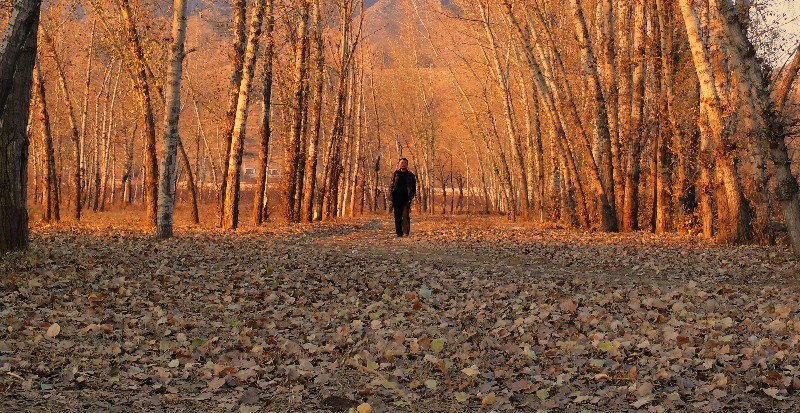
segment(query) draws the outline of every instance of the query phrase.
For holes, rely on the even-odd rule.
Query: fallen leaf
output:
[[[769,396],[777,400],[784,400],[788,398],[785,394],[785,391],[782,391],[776,388],[766,388],[762,391]]]
[[[213,379],[208,383],[208,390],[215,391],[219,389],[224,385],[226,384],[226,379],[223,377],[217,377]]]
[[[653,395],[647,395],[649,396],[642,397],[638,399],[633,403],[632,404],[633,407],[638,409],[647,404],[648,404],[653,401],[654,397]]]
[[[61,330],[60,325],[56,323],[52,323],[47,330],[46,335],[51,338],[54,338],[59,335],[59,334]]]

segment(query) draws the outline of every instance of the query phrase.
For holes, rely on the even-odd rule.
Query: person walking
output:
[[[394,214],[396,233],[397,237],[408,236],[410,232],[410,215],[411,203],[416,193],[416,178],[414,174],[408,170],[408,159],[404,158],[400,158],[398,165],[398,169],[394,172],[390,189]]]

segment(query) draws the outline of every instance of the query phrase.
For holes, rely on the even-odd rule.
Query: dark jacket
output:
[[[403,172],[398,169],[394,172],[390,189],[393,203],[407,202],[412,200],[416,193],[416,180],[415,176],[411,171]]]

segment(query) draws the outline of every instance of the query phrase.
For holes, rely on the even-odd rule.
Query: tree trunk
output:
[[[18,60],[22,54],[29,54],[28,45],[29,37],[32,27],[35,34],[37,29],[41,4],[41,0],[28,0],[11,3],[12,9],[5,27],[5,31],[0,48],[3,52],[0,56],[0,107],[5,115],[7,109],[6,105],[13,88],[19,84],[24,90],[24,85],[18,82],[25,77],[17,78],[17,74],[22,76],[26,68],[18,66]],[[30,83],[26,87],[31,88]],[[24,71],[18,73],[20,69]]]
[[[617,100],[618,114],[618,131],[617,154],[614,159],[615,165],[615,203],[616,207],[621,219],[624,214],[625,192],[625,183],[627,167],[627,148],[631,139],[632,91],[632,55],[634,26],[632,12],[632,0],[626,0],[617,2],[616,24],[617,36],[617,72],[618,96]]]
[[[789,94],[800,70],[800,45],[795,49],[793,61],[786,68],[774,92],[775,96],[774,100],[775,104],[775,111],[778,115],[782,115],[785,104],[789,96]]]
[[[28,131],[29,109],[32,85],[32,75],[36,57],[38,24],[41,2],[36,0],[13,2],[13,8],[6,27],[6,31],[0,49],[0,110],[0,187],[0,254],[25,249],[28,244],[28,218],[27,205]]]
[[[300,164],[303,105],[307,66],[306,57],[306,49],[309,43],[308,32],[309,0],[303,0],[301,12],[297,28],[297,41],[295,53],[291,101],[290,128],[286,149],[286,162],[284,176],[285,180],[283,194],[285,210],[284,215],[289,222],[299,222],[300,218],[296,213],[298,209],[295,203],[298,188],[297,175]]]
[[[375,152],[376,154],[374,163],[372,167],[372,171],[374,176],[373,187],[371,192],[373,197],[371,210],[377,213],[378,206],[379,188],[378,190],[381,161],[381,117],[380,119],[377,103],[374,81],[375,76],[373,74],[370,78],[370,86],[372,97],[372,103],[375,119],[375,129],[376,141]]]
[[[112,94],[110,106],[108,111],[109,115],[104,135],[104,141],[103,172],[100,185],[100,211],[105,211],[105,206],[106,194],[108,185],[107,184],[110,166],[111,157],[113,150],[113,144],[112,139],[115,121],[114,112],[116,104],[117,93],[121,74],[121,65],[120,65]]]
[[[623,218],[621,227],[625,231],[634,231],[639,229],[638,217],[639,213],[639,190],[641,163],[642,137],[644,133],[644,99],[646,74],[645,45],[645,19],[646,8],[644,0],[636,0],[634,11],[634,20],[633,67],[631,113],[626,166]]]
[[[82,196],[81,192],[82,182],[82,175],[86,172],[85,157],[85,148],[89,95],[91,80],[93,56],[94,56],[96,21],[93,18],[89,50],[87,54],[87,65],[85,73],[84,91],[83,102],[81,108],[81,125],[79,139],[74,140],[73,155],[75,159],[75,163],[73,175],[73,182],[75,189],[73,195],[73,199],[75,206],[73,216],[76,220],[80,220],[82,209]]]
[[[619,215],[616,203],[617,192],[621,190],[622,185],[617,184],[622,181],[617,177],[623,173],[619,168],[620,146],[619,121],[619,102],[618,77],[616,61],[615,37],[618,29],[615,17],[617,3],[612,0],[603,0],[601,8],[602,30],[600,46],[600,52],[603,62],[602,68],[605,103],[608,116],[609,136],[608,146],[609,153],[603,153],[608,156],[600,162],[605,165],[606,161],[610,163],[610,167],[604,167],[604,171],[609,172],[614,176],[611,182],[607,183],[609,190],[609,202],[613,204],[615,209]]]
[[[336,217],[332,213],[335,209],[337,199],[338,177],[341,167],[339,156],[339,147],[344,134],[345,112],[345,105],[347,97],[351,55],[350,44],[350,24],[352,7],[349,1],[340,3],[341,38],[339,47],[340,51],[339,69],[337,84],[337,92],[334,107],[334,119],[326,154],[321,192],[322,196],[322,204],[321,219],[330,219]]]
[[[800,257],[800,191],[797,180],[791,172],[791,162],[786,145],[785,140],[787,133],[781,115],[777,110],[770,97],[767,87],[769,79],[756,60],[753,46],[747,37],[741,23],[737,17],[734,6],[729,0],[721,0],[719,4],[725,21],[727,31],[735,47],[732,51],[731,61],[733,65],[744,72],[746,80],[756,96],[761,110],[760,116],[763,123],[764,137],[769,149],[770,155],[775,167],[776,191],[776,197],[781,206],[785,222],[795,256]],[[779,101],[779,107],[783,106],[783,101]]]
[[[170,238],[173,233],[173,222],[175,198],[177,159],[177,148],[179,140],[180,101],[181,91],[182,65],[185,56],[184,51],[186,32],[186,22],[187,0],[174,0],[173,5],[172,36],[172,43],[169,50],[167,82],[165,93],[165,107],[164,126],[162,138],[164,149],[159,187],[158,208],[158,220],[156,228],[156,238]],[[181,144],[181,151],[185,161],[190,182],[192,181],[191,172],[185,150]],[[195,215],[196,213],[196,197],[192,194],[195,201]]]
[[[582,149],[584,161],[587,165],[588,179],[597,195],[601,206],[601,212],[602,226],[605,231],[617,231],[616,215],[613,208],[609,203],[602,181],[599,167],[594,160],[590,144],[581,124],[574,101],[571,97],[571,89],[567,88],[567,98],[563,99],[560,95],[560,87],[554,84],[552,71],[547,60],[542,60],[547,77],[543,71],[543,67],[536,58],[531,40],[536,35],[536,31],[524,32],[511,10],[511,3],[506,0],[504,3],[506,15],[513,29],[513,34],[523,49],[527,64],[533,73],[536,86],[557,135],[557,140],[567,160],[566,164],[572,170],[577,198],[577,212],[582,227],[588,228],[589,221],[588,211],[584,192],[577,171],[572,149],[567,141],[566,129],[568,126],[562,117],[563,105],[567,104],[566,112],[579,127],[579,144]],[[556,54],[556,61],[564,72],[563,64]],[[554,41],[549,36],[549,32],[545,32],[551,45]],[[540,43],[537,42],[537,50],[542,54]],[[544,18],[537,15],[540,21]]]
[[[134,124],[130,139],[126,141],[125,150],[125,170],[122,177],[121,182],[123,205],[130,205],[133,200],[133,188],[132,183],[134,167],[133,166],[134,144],[137,128],[137,124]]]
[[[44,80],[41,74],[40,65],[36,63],[34,76],[39,104],[39,115],[42,125],[42,129],[44,160],[44,168],[42,190],[42,215],[45,222],[60,221],[59,194],[59,188],[56,175],[56,167],[53,140],[47,104]]]
[[[258,43],[261,32],[265,0],[257,0],[253,7],[242,74],[241,84],[239,89],[236,116],[231,143],[231,149],[228,161],[228,179],[225,197],[223,221],[223,229],[236,229],[238,225],[238,208],[240,192],[241,163],[244,150],[245,131],[250,90],[255,66]]]
[[[198,197],[196,184],[195,180],[196,176],[193,172],[189,158],[181,137],[178,134],[178,138],[177,142],[181,157],[182,162],[186,170],[187,176],[187,185],[191,199],[192,217],[192,222],[196,225],[200,223],[198,204]],[[173,198],[174,200],[174,193]]]
[[[219,225],[222,226],[225,213],[229,168],[229,160],[231,153],[233,131],[236,119],[244,62],[246,41],[247,7],[246,0],[235,0],[233,5],[234,13],[233,29],[234,33],[232,56],[233,69],[231,73],[229,84],[229,92],[227,109],[222,137],[224,141],[224,159],[221,163],[222,167],[221,185],[219,195],[219,206],[218,215]]]
[[[514,160],[515,167],[521,186],[520,191],[523,196],[521,202],[523,209],[522,213],[525,218],[528,218],[529,214],[530,201],[528,191],[528,180],[525,172],[525,168],[520,139],[516,126],[515,116],[511,99],[510,83],[508,74],[504,72],[499,58],[497,47],[494,40],[494,34],[490,25],[489,16],[483,3],[479,3],[486,38],[489,42],[493,66],[494,77],[503,95],[504,115],[509,140]],[[516,208],[516,201],[514,201],[514,208]]]
[[[706,119],[701,118],[701,122],[707,122],[707,133],[713,145],[712,153],[717,162],[716,175],[721,181],[721,194],[716,197],[719,219],[718,225],[719,233],[717,238],[724,243],[744,243],[749,241],[749,213],[742,190],[735,153],[736,145],[732,140],[730,128],[726,126],[732,111],[723,107],[721,94],[728,90],[726,73],[715,73],[712,61],[727,61],[719,44],[713,44],[716,55],[711,55],[711,48],[706,43],[700,28],[700,20],[697,13],[688,0],[679,0],[688,36],[696,71],[700,80],[701,100],[701,113]],[[718,37],[713,39],[717,43],[723,41]]]
[[[658,234],[673,230],[673,218],[672,201],[674,197],[670,195],[670,191],[674,193],[682,192],[682,188],[670,184],[672,171],[669,148],[673,138],[679,137],[673,109],[674,99],[674,71],[672,42],[673,33],[672,0],[667,0],[667,5],[664,4],[665,0],[656,0],[656,13],[658,17],[659,47],[659,60],[656,66],[660,68],[659,84],[660,94],[660,105],[659,116],[661,120],[659,128],[660,143],[656,149],[659,174],[656,191],[657,203],[656,221],[654,231]]]
[[[156,152],[156,136],[154,116],[152,107],[150,89],[147,81],[146,64],[144,53],[137,29],[130,10],[129,0],[119,0],[119,7],[124,23],[128,46],[133,57],[135,78],[134,83],[145,127],[145,169],[146,173],[145,180],[145,204],[148,225],[155,226],[157,213],[158,179],[158,168]]]
[[[263,98],[261,121],[261,125],[259,133],[259,160],[257,170],[257,176],[253,208],[253,223],[257,226],[262,224],[267,215],[265,200],[268,196],[267,189],[267,178],[269,158],[269,148],[271,133],[271,119],[270,115],[273,77],[274,33],[274,23],[273,0],[266,0],[265,12],[266,16],[266,31],[264,61],[264,74],[262,94]]]
[[[300,219],[304,222],[312,222],[314,218],[315,203],[317,186],[317,179],[318,147],[320,139],[324,81],[324,48],[323,41],[321,7],[320,0],[313,0],[313,17],[314,53],[313,57],[315,74],[314,75],[315,82],[314,101],[311,117],[311,125],[307,142],[308,147],[307,156],[304,162],[305,173],[304,171],[303,197],[301,207],[301,215]]]
[[[63,62],[48,31],[42,27],[41,33],[44,41],[50,49],[56,68],[58,75],[60,88],[66,105],[70,129],[70,133],[74,146],[74,155],[78,163],[81,157],[80,146],[81,139],[77,127],[70,91],[68,87]],[[75,194],[72,196],[75,203],[75,212],[73,216],[79,220],[81,213],[81,202],[82,198],[80,193],[82,184],[81,169],[77,166],[73,178],[73,183],[75,186]]]
[[[592,44],[588,31],[582,7],[581,0],[571,0],[575,22],[575,29],[581,48],[584,71],[589,77],[588,81],[589,89],[588,93],[593,102],[596,132],[603,149],[603,155],[600,167],[602,172],[601,188],[598,192],[600,199],[602,226],[605,231],[617,231],[619,226],[616,210],[613,202],[614,190],[614,176],[613,165],[611,161],[611,137],[609,127],[609,118],[598,72]]]

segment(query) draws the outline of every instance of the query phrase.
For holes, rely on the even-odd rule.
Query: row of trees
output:
[[[784,222],[796,252],[800,250],[797,179],[787,141],[795,111],[790,92],[800,63],[800,55],[776,73],[755,55],[749,5],[728,0],[571,0],[565,3],[536,0],[448,1],[381,1],[365,11],[362,1],[235,0],[231,5],[189,11],[181,0],[169,5],[145,2],[87,0],[83,3],[53,1],[33,29],[40,28],[34,53],[32,122],[17,139],[23,147],[31,136],[35,200],[40,202],[43,220],[58,220],[65,204],[77,220],[85,207],[99,211],[140,198],[159,237],[171,236],[177,182],[185,181],[195,222],[199,222],[198,202],[215,199],[218,225],[231,229],[238,227],[244,161],[256,162],[252,217],[257,226],[269,216],[269,162],[280,164],[280,212],[290,223],[330,219],[385,207],[386,178],[397,156],[410,156],[420,185],[417,207],[424,212],[496,212],[518,220],[559,221],[570,226],[608,231],[648,228],[656,232],[697,230],[726,243],[774,242],[777,222]],[[3,203],[3,235],[18,242],[3,250],[23,247],[28,220],[25,206],[27,166],[12,162],[17,171],[17,198]],[[20,22],[10,13],[5,36],[22,36]],[[20,42],[3,51],[3,61],[25,55]],[[17,205],[18,215],[6,221],[5,205]],[[29,116],[15,105],[2,116]],[[27,81],[15,69],[8,83]],[[14,14],[33,8],[20,0]],[[164,119],[158,141],[157,118]]]
[[[419,86],[408,90],[405,98],[424,103],[400,112],[418,114],[421,141],[411,142],[423,174],[447,162],[436,162],[442,152],[474,152],[464,157],[463,168],[477,167],[472,175],[482,192],[485,208],[525,219],[560,221],[569,226],[607,231],[649,229],[655,232],[696,231],[724,243],[771,243],[786,233],[796,252],[800,250],[797,177],[798,153],[786,146],[798,114],[790,92],[800,64],[800,50],[792,44],[792,62],[761,61],[748,34],[757,30],[764,35],[766,27],[754,28],[755,6],[751,2],[663,0],[573,0],[564,3],[537,0],[452,2],[435,14],[448,16],[435,23],[422,17],[423,2],[409,0],[407,9],[420,20],[412,29],[423,44],[409,43],[415,59],[411,72],[422,70],[425,53],[435,62],[433,81],[418,75]],[[446,118],[457,117],[461,123],[458,140],[432,139],[441,131],[453,127]],[[449,88],[436,84],[446,79]],[[426,210],[424,197],[418,205]]]
[[[267,215],[267,174],[273,129],[280,132],[287,159],[283,192],[288,200],[285,213],[290,222],[338,215],[344,206],[339,186],[355,187],[360,171],[353,173],[354,164],[341,165],[354,130],[353,111],[364,111],[362,95],[358,110],[353,103],[355,94],[363,91],[363,72],[357,72],[356,53],[364,20],[363,5],[357,1],[320,2],[235,1],[232,5],[233,22],[213,27],[208,21],[221,21],[226,7],[211,9],[207,20],[195,19],[196,45],[187,52],[185,48],[188,15],[185,2],[174,2],[171,34],[165,33],[165,14],[158,4],[90,0],[86,3],[56,2],[49,4],[38,32],[43,41],[38,50],[34,121],[28,131],[34,145],[34,199],[41,201],[43,221],[60,220],[60,210],[66,203],[75,219],[81,219],[84,208],[104,211],[107,199],[113,204],[120,187],[123,204],[130,204],[138,194],[159,237],[171,236],[178,172],[183,171],[192,200],[194,221],[199,222],[196,174],[211,175],[218,192],[218,224],[234,230],[239,224],[242,163],[247,147],[258,147],[257,183],[252,207],[254,224],[260,224]],[[185,146],[187,123],[184,111],[189,95],[196,121],[195,161],[193,166]],[[232,67],[224,67],[206,55],[182,74],[187,54],[194,52],[223,56],[229,52]],[[229,73],[229,83],[215,88],[204,70],[217,63],[216,74]],[[210,114],[218,129],[217,142],[210,143],[202,122]],[[251,95],[262,102],[258,123],[250,116]],[[258,124],[258,144],[248,143],[247,128]],[[223,113],[210,105],[225,94],[229,98]],[[160,114],[164,119],[159,142],[156,121]],[[27,171],[17,183],[27,189]],[[65,136],[69,137],[73,151],[65,151]],[[199,38],[224,39],[206,45]],[[19,231],[10,230],[23,243],[26,236]],[[324,180],[318,183],[317,164],[324,173]],[[188,81],[189,90],[181,92],[183,80]],[[117,179],[117,168],[121,163],[123,178]],[[82,39],[90,39],[83,50],[79,47]],[[16,223],[27,223],[27,216],[16,219]],[[227,43],[225,52],[213,48]],[[63,187],[70,195],[63,203]],[[165,38],[170,40],[166,49],[160,40]],[[10,20],[8,30],[14,29],[15,20]],[[352,211],[353,200],[346,205]]]
[[[797,50],[793,62],[774,74],[767,62],[760,61],[749,37],[751,8],[746,4],[726,0],[613,0],[556,2],[505,1],[459,2],[453,13],[463,22],[461,35],[450,35],[445,44],[469,44],[441,59],[446,62],[470,137],[484,146],[481,175],[498,194],[500,209],[512,217],[559,220],[569,225],[606,231],[649,229],[662,232],[698,227],[705,236],[726,243],[775,242],[775,222],[783,221],[795,251],[800,251],[800,218],[797,181],[786,139],[796,113],[786,104],[800,58]],[[431,34],[424,31],[434,55],[443,56]]]

